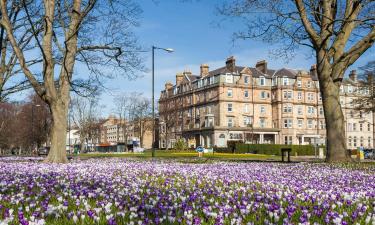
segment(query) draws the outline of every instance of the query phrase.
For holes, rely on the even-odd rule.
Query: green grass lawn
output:
[[[241,154],[219,153],[204,153],[202,158],[211,159],[224,159],[231,160],[229,159],[250,160],[280,160],[280,157],[276,156],[257,154]],[[145,158],[149,158],[152,156],[151,151],[145,151],[145,153],[89,153],[79,154],[78,156],[82,158],[90,158],[111,157],[126,157]],[[198,158],[198,153],[193,151],[187,152],[179,152],[173,151],[157,150],[155,156],[158,158]]]

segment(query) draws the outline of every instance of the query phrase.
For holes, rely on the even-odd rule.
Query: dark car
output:
[[[38,156],[47,156],[49,152],[50,148],[51,147],[42,147],[38,149]]]

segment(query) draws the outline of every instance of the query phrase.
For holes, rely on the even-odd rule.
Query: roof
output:
[[[276,71],[273,76],[278,76],[291,78],[295,78],[298,72],[298,71],[291,69],[286,68],[282,68],[282,69]]]
[[[233,72],[229,70],[228,70],[226,66],[210,71],[208,76],[212,76],[220,74],[231,73]],[[235,71],[239,73],[246,67],[239,66],[235,66]]]

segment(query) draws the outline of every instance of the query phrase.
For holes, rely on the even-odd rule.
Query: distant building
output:
[[[124,144],[125,140],[127,140],[128,144],[132,144],[135,140],[135,142],[140,143],[140,147],[147,149],[152,148],[152,119],[147,119],[131,121],[121,120],[113,116],[109,116],[101,126],[100,139],[100,144],[107,144],[111,145]]]
[[[324,143],[326,138],[325,121],[315,65],[308,71],[284,68],[276,70],[269,69],[265,60],[257,62],[255,67],[237,66],[235,57],[228,58],[224,67],[209,71],[209,65],[203,64],[200,68],[200,75],[194,75],[190,72],[176,73],[176,83],[167,82],[159,100],[159,114],[160,148],[172,147],[179,138],[185,139],[190,147],[201,145],[208,147],[212,146],[225,147],[230,140],[241,140],[247,143],[301,144]],[[349,79],[344,80],[341,90],[341,102],[347,126],[347,148],[356,148],[360,146],[373,147],[374,143],[373,117],[372,113],[366,114],[354,111],[351,99],[364,93],[358,88],[360,84],[356,78],[355,72],[352,72]]]

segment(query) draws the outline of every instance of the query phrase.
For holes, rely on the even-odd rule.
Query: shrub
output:
[[[270,144],[237,144],[236,146],[235,153],[251,153],[256,154],[277,155],[281,155],[281,149],[284,148],[291,148],[291,155],[315,155],[315,148],[313,145],[292,145]],[[318,146],[320,147],[317,147],[317,152],[316,154],[319,154],[319,148],[324,148],[324,152],[326,147],[322,146]]]
[[[183,151],[188,150],[188,146],[186,142],[185,143],[184,139],[181,138],[177,140],[174,146],[174,149],[178,151]]]

